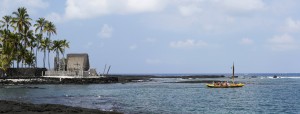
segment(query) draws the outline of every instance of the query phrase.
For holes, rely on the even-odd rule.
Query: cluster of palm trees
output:
[[[46,53],[48,53],[48,68],[50,69],[49,53],[52,51],[56,52],[56,57],[59,57],[60,53],[64,55],[65,48],[69,48],[69,43],[65,40],[57,40],[51,41],[51,35],[56,35],[56,27],[52,22],[48,21],[44,18],[40,18],[33,24],[31,23],[32,19],[30,18],[26,8],[21,7],[16,11],[11,14],[13,15],[8,15],[3,17],[0,21],[0,68],[5,71],[8,68],[15,68],[15,63],[17,68],[21,67],[37,67],[37,55],[40,50],[44,53],[43,62],[43,66],[45,69]],[[34,26],[34,30],[30,29]]]

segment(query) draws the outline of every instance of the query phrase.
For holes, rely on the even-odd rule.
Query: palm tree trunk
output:
[[[49,58],[50,48],[49,50],[50,42],[48,45],[48,67],[50,71],[50,63]],[[49,36],[49,39],[51,43],[51,34],[47,35]]]
[[[19,64],[20,62],[19,58],[20,58],[17,50],[16,50],[15,49],[16,53],[17,58],[16,56],[17,62],[16,60],[17,64],[16,62],[17,65],[17,68],[19,68]],[[18,49],[18,47],[16,43],[15,45],[16,49]]]
[[[44,49],[44,53],[43,64],[44,69],[45,67],[45,61],[46,57],[45,59],[46,55],[46,49]]]
[[[60,60],[59,55],[59,53],[57,49],[56,54],[57,60],[58,70],[61,70]]]
[[[39,55],[37,55],[39,43],[38,42],[35,52],[36,50],[35,54],[36,58],[35,59],[35,66],[37,69],[37,56]]]
[[[65,59],[64,52],[62,53],[63,57],[63,71],[65,71],[65,68],[66,64]]]
[[[31,68],[33,63],[31,61],[29,64],[30,69]],[[30,47],[31,51],[29,52],[33,53],[33,47],[32,46]]]
[[[17,68],[19,68],[19,62],[20,64],[19,58],[18,56],[17,64]]]
[[[50,71],[50,66],[49,55],[50,51],[48,51],[48,67]]]

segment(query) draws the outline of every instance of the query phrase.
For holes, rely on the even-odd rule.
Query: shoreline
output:
[[[132,74],[134,75],[122,74],[109,74],[111,75],[107,75],[107,77],[123,77],[127,78],[125,77],[130,78],[130,77],[133,78],[131,77],[142,78],[140,77],[149,78],[223,78],[226,76],[222,75],[170,75],[166,76],[154,75],[138,75]]]
[[[118,78],[112,77],[108,77],[90,78],[62,78],[44,77],[7,77],[5,78],[0,78],[0,85],[11,85],[28,84],[103,84],[112,83],[116,83],[118,82]]]
[[[96,76],[98,77],[87,77],[81,78],[69,76],[52,76],[30,77],[0,77],[0,85],[14,85],[33,84],[100,84],[119,83],[139,82],[151,81],[156,78],[172,78],[191,79],[198,79],[211,78],[215,79],[219,78],[223,78],[226,76],[220,75],[200,75],[180,76],[165,76],[145,75],[108,75],[104,77]]]
[[[121,112],[109,111],[105,111],[94,109],[83,108],[79,107],[75,107],[57,104],[36,104],[20,102],[14,101],[0,100],[0,113],[15,114],[79,114],[83,113],[88,114],[122,114]]]

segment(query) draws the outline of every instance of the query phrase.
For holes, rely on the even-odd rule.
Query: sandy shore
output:
[[[0,113],[9,114],[122,114],[118,112],[115,112],[102,111],[94,109],[89,109],[77,107],[73,107],[61,105],[53,104],[39,104],[23,103],[12,101],[8,101],[0,100]]]

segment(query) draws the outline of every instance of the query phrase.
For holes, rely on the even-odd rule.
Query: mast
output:
[[[232,74],[232,81],[234,84],[234,62],[232,68],[233,69]]]

